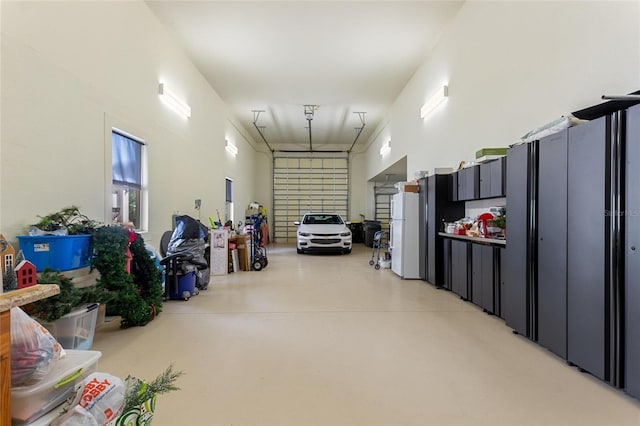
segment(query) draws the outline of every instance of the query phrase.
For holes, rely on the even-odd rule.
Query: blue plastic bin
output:
[[[88,266],[91,257],[90,246],[92,235],[86,234],[78,235],[55,236],[51,235],[39,236],[18,236],[19,245],[26,259],[35,265],[38,273],[48,268],[58,271],[66,271],[80,268]]]

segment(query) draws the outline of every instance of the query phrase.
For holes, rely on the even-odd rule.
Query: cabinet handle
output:
[[[636,250],[636,247],[635,246],[631,246],[631,250],[634,251]]]

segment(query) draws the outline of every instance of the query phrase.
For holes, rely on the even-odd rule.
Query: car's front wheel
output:
[[[346,254],[350,254],[352,250],[350,247],[349,249],[347,249],[343,250],[343,253]]]
[[[303,250],[301,248],[297,247],[297,253],[299,254],[303,254]]]

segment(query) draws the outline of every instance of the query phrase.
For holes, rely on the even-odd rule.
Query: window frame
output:
[[[105,126],[105,219],[105,223],[113,224],[113,201],[114,187],[123,188],[123,185],[114,185],[113,178],[112,151],[112,134],[116,133],[141,144],[141,164],[140,171],[141,175],[139,193],[140,223],[135,227],[135,231],[139,233],[144,233],[148,232],[149,220],[149,211],[148,207],[149,203],[148,170],[148,151],[149,145],[143,133],[120,123],[116,123],[115,119],[107,116]]]

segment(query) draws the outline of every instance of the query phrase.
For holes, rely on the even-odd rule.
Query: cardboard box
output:
[[[411,184],[405,184],[403,187],[403,192],[409,192],[418,193],[419,191],[419,185]]]
[[[475,155],[476,159],[487,156],[505,156],[507,153],[507,148],[485,148],[478,150]]]

